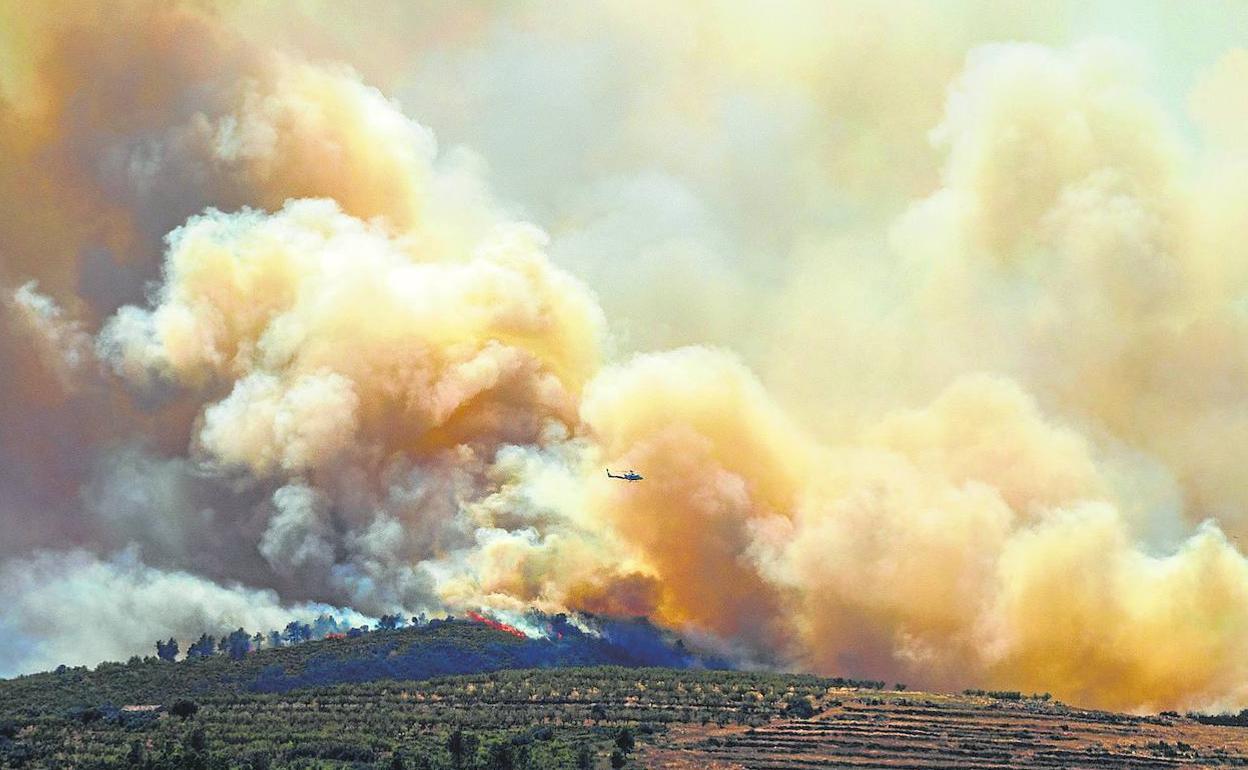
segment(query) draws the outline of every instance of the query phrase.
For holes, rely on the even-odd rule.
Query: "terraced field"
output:
[[[783,719],[758,727],[709,727],[688,725],[675,727],[641,754],[642,766],[672,770],[707,768],[715,770],[779,770],[783,768],[895,768],[899,770],[986,770],[990,768],[1120,768],[1223,767],[1248,765],[1248,728],[1206,725],[1185,717],[1142,717],[1077,709],[1036,700],[1009,701],[965,696],[944,696],[919,693],[865,697],[850,691],[831,695],[824,710],[809,719]]]

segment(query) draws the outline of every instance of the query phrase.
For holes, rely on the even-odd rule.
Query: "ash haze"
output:
[[[239,627],[264,629],[332,607],[350,613],[566,610],[648,617],[749,664],[895,680],[928,687],[1044,690],[1077,704],[1139,710],[1248,707],[1248,563],[1236,540],[1248,535],[1248,238],[1248,49],[1248,10],[1236,3],[836,2],[555,3],[47,2],[0,1],[0,676],[151,652],[150,640]],[[607,480],[602,468],[637,468],[644,482]]]

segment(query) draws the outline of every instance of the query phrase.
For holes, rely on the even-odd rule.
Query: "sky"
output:
[[[0,3],[0,590],[0,676],[150,653],[154,639],[277,625],[317,613],[577,611],[650,618],[744,665],[904,681],[913,687],[1045,690],[1073,703],[1133,710],[1248,707],[1248,562],[1238,541],[1248,530],[1239,459],[1248,451],[1248,247],[1240,232],[1248,201],[1248,10],[1236,3],[836,2],[551,3],[99,2]],[[637,484],[607,479],[605,468],[643,473]]]

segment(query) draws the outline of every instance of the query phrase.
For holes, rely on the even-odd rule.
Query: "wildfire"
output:
[[[528,637],[523,632],[513,626],[486,617],[474,611],[468,611],[467,615],[470,620],[484,624],[488,627],[508,633],[521,639],[525,639]]]

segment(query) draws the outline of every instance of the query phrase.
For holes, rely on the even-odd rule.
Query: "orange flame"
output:
[[[470,620],[484,624],[491,628],[511,634],[522,639],[527,639],[527,635],[513,626],[493,620],[473,611],[468,611],[467,615]]]

